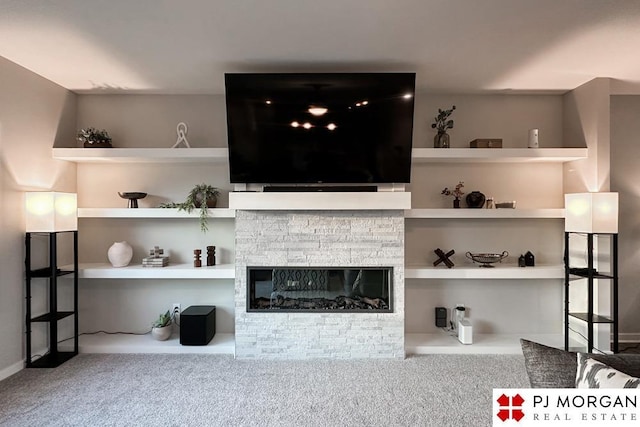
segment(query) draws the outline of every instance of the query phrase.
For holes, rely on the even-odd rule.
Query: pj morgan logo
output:
[[[524,417],[522,407],[524,400],[521,395],[517,393],[512,396],[502,393],[496,400],[499,406],[499,409],[497,413],[497,417],[504,422],[509,419],[512,419],[518,422]]]
[[[640,425],[640,389],[493,389],[492,426],[506,427],[553,426],[571,427],[575,426],[584,427],[613,427],[632,426],[636,427]]]

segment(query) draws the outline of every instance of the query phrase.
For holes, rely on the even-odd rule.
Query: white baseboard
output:
[[[636,343],[640,342],[640,333],[619,333],[619,342],[624,343]]]
[[[21,361],[16,363],[8,367],[1,370],[0,371],[0,381],[5,379],[24,369],[25,363],[24,359]]]

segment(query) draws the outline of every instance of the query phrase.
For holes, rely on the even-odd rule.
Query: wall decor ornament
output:
[[[130,262],[133,254],[133,250],[131,246],[125,240],[120,242],[114,242],[108,250],[107,255],[109,260],[113,267],[119,268],[127,266]]]
[[[202,252],[201,249],[196,249],[192,252],[194,252],[194,266],[195,268],[199,268],[202,266],[201,255]]]
[[[521,254],[519,258],[518,259],[518,266],[520,267],[524,267],[526,266],[526,262],[524,254]]]
[[[445,253],[439,248],[434,249],[434,253],[438,256],[438,260],[434,261],[433,264],[434,267],[440,264],[440,263],[444,263],[447,267],[447,268],[451,268],[454,267],[454,263],[450,259],[451,256],[455,254],[455,252],[453,249]]]
[[[216,249],[215,246],[207,246],[207,266],[212,266],[216,265],[216,261],[215,252]]]
[[[454,121],[451,119],[449,119],[450,116],[456,108],[454,104],[451,109],[443,110],[438,108],[438,115],[434,119],[434,123],[430,126],[438,131],[434,138],[434,148],[450,148],[450,138],[447,132],[448,129],[452,129],[454,125]]]
[[[186,136],[188,131],[188,128],[185,122],[179,122],[176,129],[177,135],[178,137],[176,143],[170,148],[176,148],[180,146],[182,143],[187,148],[191,148]]]
[[[525,266],[530,267],[531,267],[535,266],[535,258],[534,254],[530,251],[527,251],[524,256],[525,260]]]

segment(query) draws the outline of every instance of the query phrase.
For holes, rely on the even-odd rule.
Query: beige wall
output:
[[[564,193],[609,191],[610,183],[610,162],[609,158],[610,144],[610,80],[605,78],[597,78],[564,95],[563,100],[563,130],[566,147],[589,147],[588,159],[567,163],[564,167]]]
[[[0,273],[0,372],[0,378],[22,366],[24,356],[24,229],[23,192],[39,190],[76,191],[76,167],[70,163],[52,160],[50,151],[56,140],[73,139],[75,131],[75,96],[68,91],[0,57]]]
[[[619,192],[620,211],[619,228],[619,261],[620,291],[619,302],[621,339],[632,339],[640,342],[640,170],[639,166],[640,154],[640,96],[611,96],[611,190]]]
[[[78,127],[94,127],[106,129],[112,137],[114,148],[170,148],[177,140],[176,126],[181,121],[188,125],[187,139],[192,147],[227,147],[225,101],[222,95],[78,95]],[[159,313],[171,308],[173,303],[180,303],[183,310],[192,304],[216,305],[216,329],[218,333],[234,333],[234,280],[152,280],[82,279],[80,285],[80,332],[101,331],[147,332]],[[155,207],[164,202],[182,202],[193,185],[205,182],[222,189],[217,207],[228,207],[228,193],[231,187],[227,162],[215,164],[205,162],[201,164],[162,163],[78,164],[78,203],[80,207],[126,207],[127,201],[119,197],[118,192],[134,191],[148,193],[147,197],[139,201],[139,207]],[[132,262],[139,264],[150,248],[157,245],[164,249],[174,263],[192,263],[194,249],[203,249],[208,245],[216,245],[216,260],[219,265],[234,262],[234,219],[209,219],[209,233],[202,233],[196,220],[170,219],[126,219],[80,218],[80,262],[108,262],[106,255],[109,246],[115,241],[128,240],[134,251]]]

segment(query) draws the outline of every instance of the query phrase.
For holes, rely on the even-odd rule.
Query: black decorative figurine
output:
[[[195,249],[194,252],[194,267],[197,267],[195,268],[201,267],[201,250],[199,249]]]
[[[533,254],[529,251],[525,254],[525,265],[527,266],[531,266],[531,267],[535,266],[535,258]]]
[[[215,246],[207,246],[207,266],[212,266],[216,265],[215,252]]]
[[[444,263],[448,268],[452,268],[455,264],[448,258],[451,257],[456,252],[453,250],[448,251],[446,254],[439,248],[437,248],[434,252],[439,258],[439,259],[433,262],[434,267],[440,264],[440,263]]]

